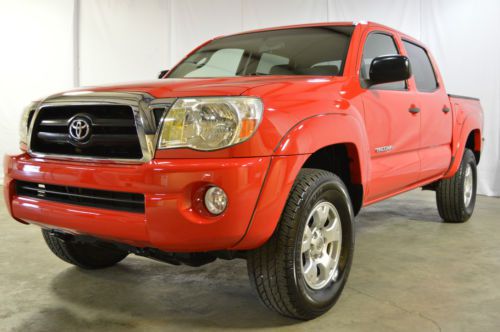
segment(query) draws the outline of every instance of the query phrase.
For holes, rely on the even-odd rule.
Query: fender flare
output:
[[[272,235],[278,223],[294,182],[300,170],[311,154],[327,146],[335,144],[351,144],[357,149],[361,174],[360,183],[364,184],[366,180],[368,148],[368,143],[363,122],[350,114],[328,113],[313,116],[302,120],[289,130],[276,147],[253,214],[246,232],[238,243],[231,249],[238,250],[245,250],[257,248],[265,243]],[[322,133],[321,137],[317,137],[318,132]]]
[[[333,113],[326,113],[317,115],[304,119],[291,128],[284,136],[274,150],[274,156],[280,156],[306,154],[312,154],[325,147],[335,144],[349,144],[353,146],[357,155],[360,176],[359,183],[365,185],[368,175],[368,167],[369,145],[365,126],[357,111],[353,110],[351,112]],[[318,138],[318,132],[322,134]]]
[[[480,136],[478,137],[482,137],[481,125],[481,121],[479,117],[473,113],[469,113],[463,120],[463,123],[459,130],[456,131],[454,136],[452,139],[452,150],[453,154],[449,169],[448,169],[443,178],[449,178],[453,176],[457,171],[460,166],[464,153],[468,137],[475,130],[479,130]],[[482,143],[480,138],[479,140],[479,147],[479,151],[483,150],[482,149]]]

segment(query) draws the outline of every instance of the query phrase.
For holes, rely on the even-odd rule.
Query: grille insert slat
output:
[[[133,127],[135,122],[131,119],[96,119],[93,124],[93,126],[114,127]],[[40,122],[40,126],[49,126],[47,127],[56,126],[68,126],[71,119],[51,119],[49,120],[43,120]]]
[[[21,196],[31,197],[46,200],[70,204],[94,207],[113,210],[117,210],[140,213],[144,213],[144,195],[135,193],[130,193],[110,191],[99,190],[84,188],[55,185],[44,184],[22,181],[16,181],[16,193]]]
[[[103,146],[127,145],[131,143],[135,142],[137,135],[117,134],[108,135],[98,134],[93,134],[88,144],[99,144]],[[64,144],[70,140],[69,134],[49,132],[44,132],[42,131],[37,133],[37,137],[41,140],[51,143],[59,143]]]

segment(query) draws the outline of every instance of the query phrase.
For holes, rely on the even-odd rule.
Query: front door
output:
[[[418,152],[420,140],[420,109],[414,91],[408,90],[408,83],[404,81],[382,84],[368,87],[362,97],[364,106],[365,124],[370,145],[370,155],[371,159],[366,201],[373,201],[403,189],[418,181],[420,169],[420,161]],[[373,58],[383,55],[400,54],[398,45],[395,39],[390,33],[372,31],[366,37],[360,67],[362,85],[369,77],[369,67]]]

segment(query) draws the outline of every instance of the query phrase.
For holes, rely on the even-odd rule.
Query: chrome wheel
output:
[[[473,173],[470,164],[467,164],[464,177],[464,204],[467,208],[470,204],[473,193],[473,189],[474,181]]]
[[[338,269],[342,240],[342,228],[339,214],[334,205],[328,202],[319,202],[312,210],[308,217],[302,240],[301,253],[301,257],[302,273],[307,285],[313,289],[320,289],[326,286],[331,280],[336,281],[339,273]]]

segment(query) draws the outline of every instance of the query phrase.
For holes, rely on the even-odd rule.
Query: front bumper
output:
[[[271,157],[216,159],[185,159],[155,160],[139,165],[78,163],[72,162],[35,159],[26,154],[14,156],[6,156],[4,161],[5,179],[4,193],[11,215],[20,222],[35,224],[45,228],[57,229],[76,234],[90,235],[139,247],[152,247],[167,251],[188,252],[230,249],[242,239],[249,227],[265,177],[270,165]],[[145,213],[135,213],[55,202],[41,199],[17,195],[14,184],[16,180],[47,184],[143,194],[145,198]],[[224,189],[228,196],[229,203],[225,212],[217,217],[198,212],[193,199],[199,191],[210,185],[216,185]]]

